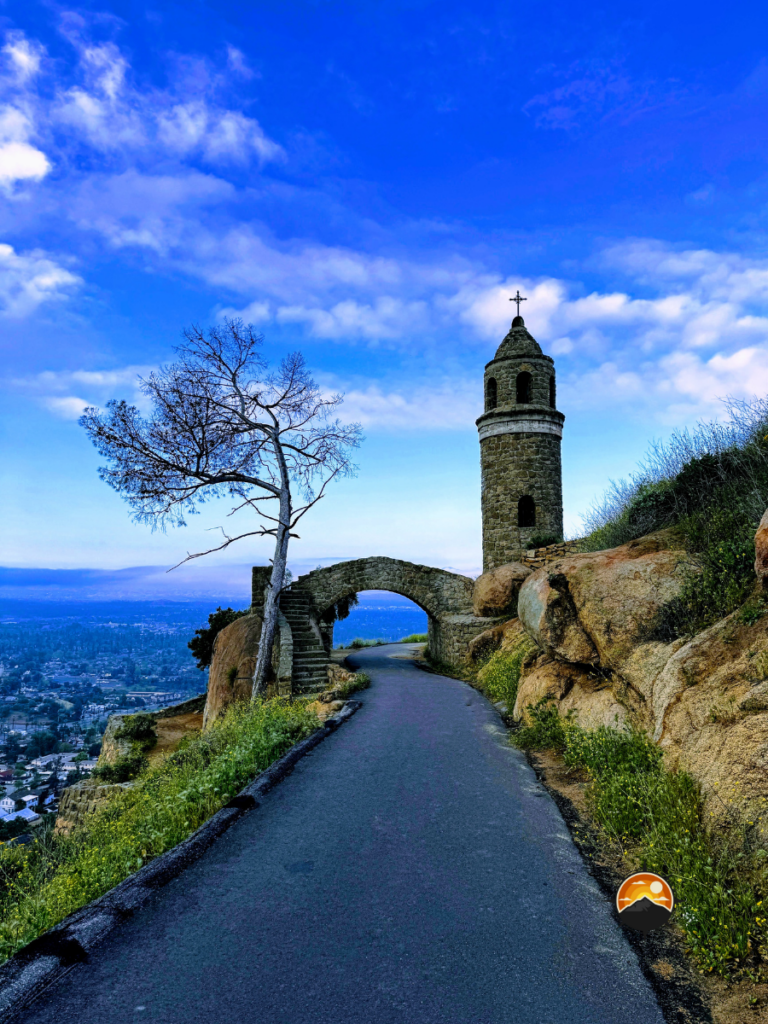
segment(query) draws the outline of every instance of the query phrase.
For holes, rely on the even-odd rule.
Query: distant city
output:
[[[206,691],[208,674],[199,670],[187,645],[195,630],[206,625],[212,604],[199,602],[0,600],[0,841],[18,833],[21,826],[36,814],[55,813],[56,799],[63,785],[90,772],[100,751],[102,738],[110,713],[160,709]],[[372,592],[360,595],[360,603],[335,627],[334,644],[345,645],[355,638],[390,641],[427,630],[427,615],[404,597]]]

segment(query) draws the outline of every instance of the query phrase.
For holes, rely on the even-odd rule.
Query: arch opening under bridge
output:
[[[298,577],[281,595],[280,608],[292,630],[294,651],[293,690],[299,692],[322,688],[327,675],[332,639],[333,625],[323,622],[324,613],[353,594],[371,590],[392,592],[408,598],[425,611],[428,617],[428,647],[430,655],[438,661],[457,666],[465,660],[469,641],[497,620],[477,618],[473,612],[474,580],[445,570],[382,556],[340,562]],[[263,600],[256,591],[257,584],[263,590],[264,577],[254,575],[254,606]]]

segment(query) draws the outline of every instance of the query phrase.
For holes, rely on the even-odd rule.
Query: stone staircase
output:
[[[283,591],[280,598],[280,608],[291,628],[293,639],[293,660],[292,687],[294,693],[322,692],[328,685],[327,667],[330,662],[322,643],[310,624],[310,612],[312,608],[312,597],[306,591],[289,589]]]

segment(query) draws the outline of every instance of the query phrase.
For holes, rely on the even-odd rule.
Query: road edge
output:
[[[76,965],[87,960],[89,952],[116,927],[148,901],[160,889],[200,858],[211,845],[245,814],[259,806],[259,799],[289,775],[297,763],[357,712],[363,705],[362,701],[349,700],[340,712],[291,748],[181,843],[156,858],[93,902],[74,912],[57,925],[20,950],[0,966],[0,1024],[6,1024]]]

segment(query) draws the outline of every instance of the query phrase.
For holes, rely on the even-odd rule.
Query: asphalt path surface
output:
[[[424,672],[408,661],[390,657],[404,648],[392,645],[358,653],[353,660],[374,678],[360,712],[329,738],[193,864],[20,1016],[26,1024],[157,1022],[177,1024],[513,1024],[662,1024],[662,1014],[606,898],[586,870],[556,807],[522,755],[508,746],[506,732],[494,708],[466,684]]]

